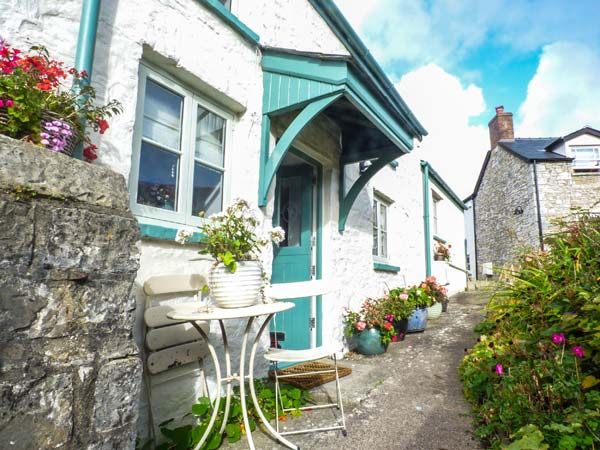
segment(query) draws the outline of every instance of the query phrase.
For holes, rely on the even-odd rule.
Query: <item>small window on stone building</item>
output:
[[[600,147],[572,147],[573,155],[574,159],[572,164],[574,172],[579,173],[600,173]]]

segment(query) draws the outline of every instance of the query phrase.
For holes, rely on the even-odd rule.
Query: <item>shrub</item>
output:
[[[512,280],[489,302],[487,319],[475,329],[483,335],[461,363],[460,372],[466,397],[472,404],[478,427],[476,433],[494,448],[504,448],[507,442],[517,439],[509,448],[528,448],[518,444],[535,440],[541,448],[574,449],[598,448],[600,438],[600,307],[600,218],[583,214],[573,223],[562,222],[562,231],[546,239],[550,252],[524,255],[520,261],[520,269],[512,274]]]
[[[359,312],[347,310],[344,317],[344,332],[345,336],[350,337],[355,335],[367,329],[374,328],[380,331],[381,338],[381,342],[384,346],[388,345],[396,334],[393,324],[394,318],[387,309],[388,305],[385,298],[380,299],[368,299],[364,301]]]

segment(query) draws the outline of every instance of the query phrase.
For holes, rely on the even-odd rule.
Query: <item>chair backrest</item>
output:
[[[267,291],[267,296],[273,299],[279,300],[284,299],[292,299],[317,296],[325,294],[331,291],[332,289],[331,283],[326,280],[313,280],[300,282],[282,283],[272,284]]]
[[[199,361],[209,352],[206,344],[202,345],[198,342],[203,339],[190,322],[172,320],[167,317],[167,313],[175,309],[188,308],[196,308],[200,306],[199,301],[192,302],[164,304],[147,307],[144,316],[145,323],[148,328],[146,335],[146,346],[149,351],[147,362],[148,371],[152,374],[160,373],[175,367]],[[201,290],[206,283],[205,277],[198,274],[191,274],[185,275],[176,274],[172,275],[151,276],[144,284],[144,292],[149,296],[189,293],[196,293]],[[207,335],[210,327],[209,322],[200,322],[196,322]]]

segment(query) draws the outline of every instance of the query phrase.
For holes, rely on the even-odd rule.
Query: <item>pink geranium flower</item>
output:
[[[575,357],[579,358],[583,358],[585,355],[585,353],[583,347],[579,346],[573,346],[571,350]]]
[[[501,364],[496,364],[495,369],[496,374],[500,376],[502,376],[504,374],[503,365]]]
[[[359,331],[361,331],[365,330],[366,326],[366,322],[362,321],[358,321],[356,324],[356,329]]]
[[[408,298],[409,297],[407,293],[401,293],[399,296],[400,299],[403,300],[407,300]]]
[[[557,345],[558,345],[562,344],[566,342],[566,339],[564,333],[554,333],[552,336],[552,342]]]

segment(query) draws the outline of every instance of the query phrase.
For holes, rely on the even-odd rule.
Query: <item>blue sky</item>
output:
[[[587,125],[600,129],[600,0],[334,0],[387,73],[403,97],[431,134],[421,144],[424,155],[462,196],[470,193],[485,153],[489,147],[487,124],[493,115],[495,106],[502,104],[506,110],[514,113],[515,129],[517,137],[560,136]],[[449,145],[455,154],[457,163],[448,161]]]

